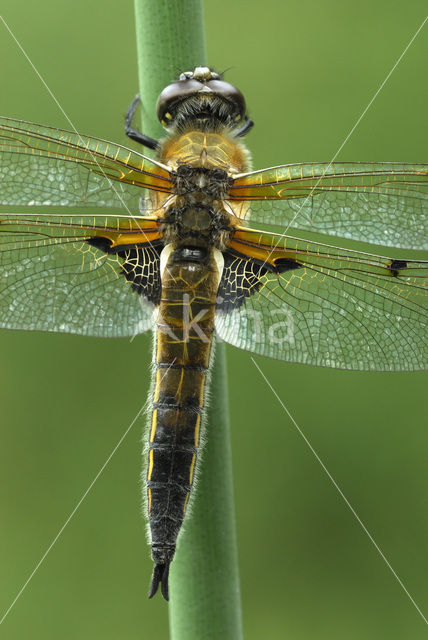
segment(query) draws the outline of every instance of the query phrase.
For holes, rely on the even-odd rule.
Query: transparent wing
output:
[[[427,298],[428,262],[396,260],[277,235],[242,229],[236,232],[231,242],[232,260],[227,276],[234,282],[235,301],[231,302],[227,311],[219,310],[216,321],[217,334],[226,342],[254,353],[292,362],[346,369],[384,371],[406,371],[422,369],[427,366]],[[239,290],[250,287],[250,294],[239,295]]]
[[[244,218],[279,227],[284,233],[289,227],[309,231],[322,233],[381,245],[411,249],[428,249],[427,209],[428,165],[418,164],[376,163],[321,163],[285,165],[239,175],[233,182],[229,190],[229,199],[233,208]],[[246,201],[236,207],[239,200]]]
[[[134,151],[106,141],[52,128],[2,117],[0,121],[0,205],[61,206],[79,207],[83,212],[93,207],[115,208],[138,214],[140,201],[145,189],[154,189],[159,192],[170,193],[172,188],[169,172],[154,161]]]
[[[120,253],[119,248],[138,242],[146,249],[140,254],[146,262],[155,261],[157,257],[152,245],[159,237],[156,221],[142,218],[138,220],[104,216],[87,217],[77,216],[0,215],[0,326],[4,328],[61,332],[104,337],[132,336],[152,327],[152,307],[135,289],[126,274],[135,268],[135,259],[128,264],[126,251]],[[117,248],[119,252],[109,254],[92,244],[97,240]]]

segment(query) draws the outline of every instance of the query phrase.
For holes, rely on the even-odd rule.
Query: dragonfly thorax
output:
[[[167,243],[193,239],[204,245],[210,245],[220,249],[224,248],[226,240],[231,230],[230,219],[224,208],[224,199],[229,181],[227,173],[222,169],[206,169],[182,164],[177,169],[175,176],[175,188],[176,196],[173,203],[165,212],[163,228],[164,238]]]
[[[215,199],[224,199],[229,186],[230,180],[226,171],[220,168],[210,169],[195,167],[183,164],[176,169],[175,190],[178,195],[185,195],[190,200],[201,203],[207,203]]]
[[[183,229],[194,230],[204,233],[212,227],[213,216],[210,210],[205,207],[190,206],[185,208],[181,213],[180,219],[180,223]]]
[[[165,243],[189,243],[204,246],[210,246],[223,250],[229,238],[231,228],[228,215],[224,212],[220,202],[215,202],[200,204],[186,201],[186,198],[178,198],[176,205],[169,208],[164,218],[163,233]]]

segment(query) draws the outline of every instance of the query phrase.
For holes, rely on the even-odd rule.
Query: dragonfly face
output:
[[[151,413],[147,475],[147,503],[155,566],[151,596],[161,583],[162,594],[168,598],[168,571],[191,491],[200,440],[213,335],[248,351],[288,361],[347,369],[391,371],[420,369],[426,367],[426,261],[364,253],[285,235],[289,227],[404,249],[426,249],[426,165],[389,163],[294,164],[250,171],[248,153],[240,140],[253,125],[246,115],[243,95],[209,68],[201,67],[184,74],[162,92],[158,102],[158,114],[168,133],[162,144],[134,131],[132,137],[158,150],[155,160],[110,142],[6,118],[0,118],[0,205],[28,207],[26,214],[0,213],[0,323],[3,327],[74,333],[95,336],[131,336],[153,328],[156,332],[155,375]],[[268,226],[277,232],[251,228],[248,221]]]

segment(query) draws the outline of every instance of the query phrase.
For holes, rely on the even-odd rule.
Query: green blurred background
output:
[[[426,625],[278,403],[245,352],[227,348],[237,516],[245,639],[426,639]],[[9,605],[147,397],[152,337],[143,335],[133,340],[108,340],[0,331],[0,515],[0,618]],[[247,139],[257,168],[286,162],[330,160],[424,18],[425,2],[404,3],[388,0],[279,2],[206,0],[205,12],[209,61],[242,89],[257,126]],[[427,613],[428,512],[426,402],[425,374],[367,374],[310,368],[256,358],[260,366],[419,606]],[[140,512],[141,435],[143,420],[136,424],[2,625],[0,639],[167,639],[167,605],[159,597],[149,602],[146,597],[152,567]],[[123,115],[138,86],[132,2],[75,0],[71,2],[2,0],[2,15],[78,130],[127,144],[122,127]],[[424,161],[426,113],[422,88],[426,65],[426,35],[422,31],[342,151],[338,159]],[[1,93],[0,114],[68,128],[67,122],[4,27],[0,24]]]

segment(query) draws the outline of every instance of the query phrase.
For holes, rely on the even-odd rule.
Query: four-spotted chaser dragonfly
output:
[[[214,334],[234,346],[285,361],[356,370],[409,371],[425,368],[427,358],[425,334],[427,262],[354,251],[286,235],[288,227],[408,250],[426,249],[426,165],[390,163],[344,163],[292,164],[252,171],[248,152],[241,140],[252,127],[241,92],[208,67],[196,67],[162,90],[157,106],[157,114],[167,133],[162,141],[153,140],[131,127],[137,100],[131,106],[126,119],[127,136],[156,151],[156,160],[104,140],[1,117],[0,123],[0,325],[5,328],[73,333],[90,336],[124,337],[155,329],[154,376],[148,437],[147,504],[154,568],[150,598],[161,584],[162,595],[168,600],[168,572],[191,492],[199,446]],[[249,220],[277,231],[250,228]],[[5,211],[6,206],[25,208],[23,213]]]

